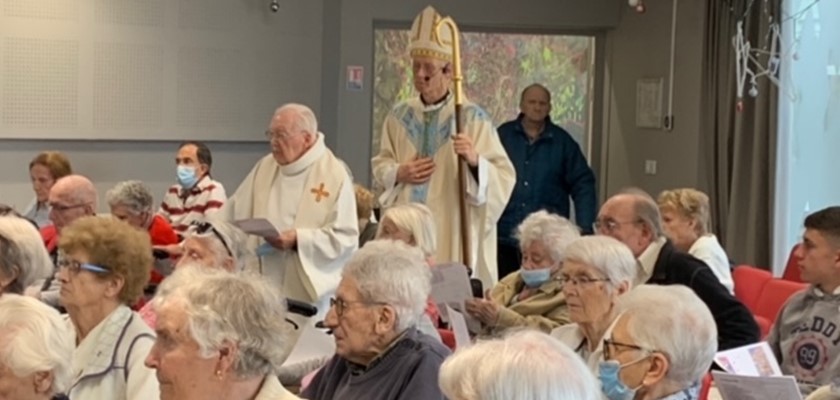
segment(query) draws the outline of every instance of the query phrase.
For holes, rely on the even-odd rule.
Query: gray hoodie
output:
[[[783,374],[792,375],[796,378],[803,394],[807,395],[821,386],[829,384],[834,377],[840,376],[840,287],[831,294],[825,294],[814,286],[792,295],[780,312],[767,340],[781,366]]]

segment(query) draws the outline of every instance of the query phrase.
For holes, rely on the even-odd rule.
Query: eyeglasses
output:
[[[48,203],[49,207],[53,210],[57,211],[58,212],[62,212],[75,208],[83,207],[88,205],[87,203],[83,203],[74,205],[63,205],[55,203]]]
[[[105,267],[100,266],[88,263],[84,263],[74,260],[63,258],[58,261],[58,266],[61,268],[67,268],[73,275],[78,274],[81,270],[85,270],[91,272],[101,274],[106,274],[111,272],[111,270]]]
[[[218,240],[222,243],[229,256],[232,258],[234,257],[232,252],[226,241],[218,230],[214,227],[212,223],[204,221],[195,221],[191,224],[194,228],[193,231],[197,234],[201,235],[205,234],[209,231],[213,233]]]
[[[265,137],[270,141],[279,141],[286,140],[296,135],[290,132],[282,131],[276,131],[266,130],[264,133]]]
[[[563,285],[575,286],[579,286],[592,284],[598,282],[608,282],[611,280],[608,278],[590,278],[585,276],[577,277],[561,276],[559,280]]]
[[[633,224],[637,224],[641,222],[640,220],[636,220],[623,222],[616,221],[611,219],[602,220],[598,219],[593,224],[593,228],[597,233],[597,231],[606,232],[612,232],[622,225]]]
[[[605,338],[603,341],[603,351],[604,359],[612,359],[613,353],[612,349],[616,347],[623,347],[628,348],[633,350],[644,351],[650,353],[654,352],[654,351],[638,345],[618,342],[610,338]]]
[[[383,302],[363,301],[346,301],[341,299],[331,298],[329,300],[330,308],[335,310],[337,316],[341,317],[344,313],[351,305],[356,304],[360,304],[365,306],[382,305],[386,305],[388,304]]]

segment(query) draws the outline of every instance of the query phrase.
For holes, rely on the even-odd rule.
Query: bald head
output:
[[[522,91],[520,101],[521,103],[525,101],[526,97],[533,94],[538,94],[544,96],[545,100],[550,104],[551,93],[546,87],[537,83],[535,83],[528,86]]]
[[[626,244],[637,258],[655,240],[663,235],[660,213],[657,204],[650,195],[637,187],[624,190],[608,199],[601,207],[596,224],[598,233],[610,236]]]
[[[95,214],[98,198],[96,189],[92,182],[86,177],[79,175],[69,175],[59,179],[52,187],[49,194],[49,203],[51,208],[50,217],[59,233],[66,226],[81,217]]]

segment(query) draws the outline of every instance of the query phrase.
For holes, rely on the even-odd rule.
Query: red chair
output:
[[[754,313],[761,329],[762,337],[766,337],[772,325],[781,309],[786,302],[793,294],[805,289],[809,286],[804,283],[790,281],[782,279],[772,279],[766,283],[759,297]]]
[[[734,291],[735,297],[739,299],[753,314],[756,314],[756,309],[758,300],[766,283],[773,279],[772,273],[768,271],[744,265],[736,267],[733,271]]]
[[[800,273],[798,259],[796,256],[796,252],[801,244],[797,244],[792,247],[782,278],[782,279],[795,282],[803,282],[801,278]]]
[[[707,400],[710,389],[712,385],[713,380],[713,376],[709,371],[703,378],[701,384],[701,390],[698,397],[698,400]]]
[[[452,330],[446,329],[438,329],[438,332],[444,345],[446,345],[450,350],[455,351],[456,349],[456,343],[454,333]]]

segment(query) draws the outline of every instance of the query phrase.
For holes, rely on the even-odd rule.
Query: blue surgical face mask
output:
[[[551,268],[545,268],[531,270],[523,269],[520,270],[520,275],[524,281],[525,285],[531,288],[536,288],[547,282],[550,278],[551,274]]]
[[[645,357],[638,360],[622,365],[617,360],[607,360],[599,363],[598,377],[601,382],[602,391],[609,400],[633,400],[640,386],[636,388],[630,388],[619,378],[619,373],[622,368],[633,364],[645,359]]]
[[[191,189],[198,182],[198,178],[196,173],[196,169],[193,167],[182,165],[177,165],[177,180],[180,185],[185,189]]]
[[[255,249],[255,252],[257,256],[262,257],[269,255],[275,252],[276,248],[271,245],[270,243],[266,242],[261,245]]]

